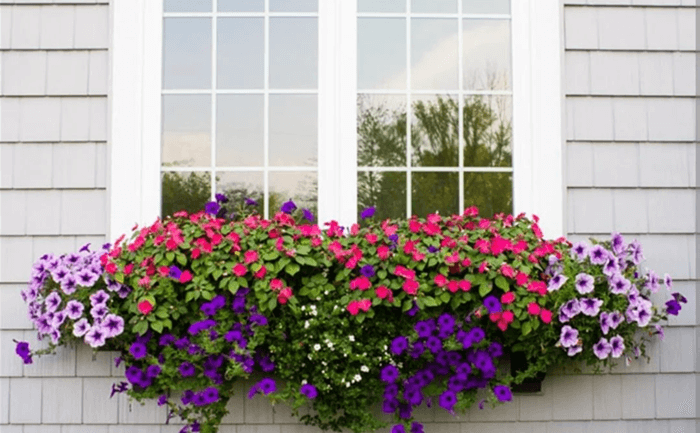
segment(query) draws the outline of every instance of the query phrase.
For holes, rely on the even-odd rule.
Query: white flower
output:
[[[358,382],[361,380],[361,375],[357,374],[353,377],[353,381]]]
[[[361,371],[367,373],[365,372],[369,372],[369,368],[365,365],[362,365],[360,369]]]
[[[305,320],[304,328],[307,329],[309,328],[310,324],[308,320],[306,322]]]
[[[305,380],[304,378],[301,383],[303,385],[305,385],[307,382],[306,378]]]
[[[306,307],[307,306],[303,305],[302,304],[301,311],[305,311]]]
[[[351,385],[350,381],[349,383],[348,381],[346,384],[346,387],[350,387]]]
[[[315,344],[313,347],[315,351],[319,351],[321,348],[320,344]]]
[[[355,339],[353,335],[351,335],[348,337],[351,342],[355,342]]]

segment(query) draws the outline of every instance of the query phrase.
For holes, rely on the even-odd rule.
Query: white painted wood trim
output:
[[[141,225],[153,222],[160,212],[160,145],[161,107],[160,101],[162,44],[162,0],[120,0],[112,3],[111,90],[110,99],[110,170],[108,187],[110,203],[110,212],[108,236],[112,240],[124,233],[129,233],[133,225],[137,223]]]
[[[514,211],[537,215],[541,218],[540,225],[546,237],[557,237],[565,234],[565,214],[564,147],[563,38],[563,8],[559,0],[532,0],[512,2],[513,116]]]
[[[323,223],[335,219],[346,227],[355,222],[357,209],[357,134],[356,130],[357,38],[356,0],[319,1],[319,64],[318,173],[319,222]]]

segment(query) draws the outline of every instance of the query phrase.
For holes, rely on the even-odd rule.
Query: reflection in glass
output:
[[[264,12],[264,0],[218,0],[217,6],[219,12]]]
[[[412,12],[421,13],[457,13],[457,0],[412,0],[411,10]]]
[[[426,96],[413,97],[412,124],[412,165],[423,167],[456,167],[458,163],[459,130],[458,107],[458,99],[449,95]]]
[[[485,166],[500,167],[512,167],[512,98],[508,96],[469,96],[465,98],[463,115],[464,129],[464,156],[463,167],[481,167]]]
[[[168,166],[210,166],[211,156],[211,95],[164,95],[162,101],[163,126],[162,135],[162,164]]]
[[[438,212],[443,215],[451,215],[459,211],[459,188],[458,173],[434,173],[414,172],[412,175],[412,213],[420,217],[424,217],[428,214]]]
[[[458,39],[458,23],[456,19],[412,19],[411,36],[411,85],[413,89],[458,89],[458,64],[459,60]]]
[[[466,19],[463,23],[464,88],[468,90],[509,90],[511,86],[511,54],[510,31],[510,20],[490,20]]]
[[[161,195],[162,199],[161,208],[161,215],[164,217],[183,210],[192,213],[202,210],[211,197],[211,174],[207,172],[163,172],[161,175]]]
[[[276,89],[313,89],[317,87],[318,64],[318,20],[314,18],[271,18],[270,23],[270,64],[269,68],[270,80],[270,87]]]
[[[211,29],[211,18],[165,18],[164,24],[163,73],[163,89],[202,89],[211,87],[211,54],[212,50]]]
[[[263,214],[263,208],[264,204],[263,199],[264,189],[262,172],[218,172],[216,178],[216,189],[217,193],[222,193],[226,195],[230,202],[234,203],[234,209],[241,205],[245,205],[245,200],[248,198],[255,200],[258,204],[252,207],[261,215]]]
[[[212,0],[164,0],[164,12],[211,12],[212,8]]]
[[[358,23],[358,89],[406,89],[406,20],[395,18],[359,18]]]
[[[474,205],[478,207],[482,217],[491,217],[496,213],[505,213],[509,214],[513,212],[513,194],[512,173],[464,173],[464,200],[465,208]]]
[[[358,167],[406,167],[406,139],[407,135],[406,118],[406,97],[399,95],[376,95],[358,94],[357,110],[358,118],[357,128],[358,142]]]
[[[358,0],[358,12],[405,12],[406,8],[406,0]]]
[[[467,14],[510,14],[510,0],[463,0],[463,12]]]
[[[216,161],[218,167],[263,166],[264,126],[264,95],[218,95],[217,106],[217,116]]]
[[[273,215],[280,210],[282,204],[290,199],[294,201],[298,208],[307,208],[315,215],[317,215],[318,203],[318,197],[317,172],[271,172],[269,175],[269,206],[270,214]]]
[[[240,89],[263,88],[264,66],[264,18],[220,18],[217,27],[217,89]]]
[[[366,208],[372,206],[376,206],[375,222],[388,218],[402,218],[406,217],[406,173],[400,172],[378,172],[370,171],[368,172],[358,172],[358,222],[359,220],[359,214]]]
[[[317,95],[269,95],[269,161],[272,166],[315,166],[317,158],[318,130]]]
[[[270,0],[270,12],[316,12],[318,9],[318,0]]]

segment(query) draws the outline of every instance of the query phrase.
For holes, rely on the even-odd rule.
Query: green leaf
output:
[[[300,271],[300,267],[298,264],[294,263],[290,263],[285,267],[285,271],[290,275],[293,276]]]
[[[297,255],[296,257],[295,255],[295,261],[301,265],[304,265],[306,262],[305,258],[301,256]]]
[[[115,281],[116,281],[120,283],[124,283],[124,274],[120,272],[121,273],[116,273],[114,276]]]
[[[496,276],[495,282],[496,286],[500,288],[505,291],[509,290],[509,285],[506,279],[502,276],[498,276],[497,278]]]
[[[479,286],[479,293],[481,297],[485,297],[488,293],[490,293],[492,289],[492,285],[488,283],[484,283]]]
[[[162,333],[163,329],[163,323],[159,321],[157,321],[151,323],[151,329],[158,333]]]
[[[232,279],[229,283],[228,285],[228,289],[230,293],[235,294],[240,286],[240,285],[237,281]]]
[[[149,323],[145,320],[140,320],[135,326],[134,324],[133,332],[142,335],[147,331]]]
[[[177,258],[176,259],[179,265],[184,266],[187,264],[187,259],[185,255],[183,254],[177,254]]]
[[[430,307],[434,307],[438,305],[438,304],[434,298],[432,297],[424,297],[423,299],[422,297],[423,303],[424,305]],[[420,305],[420,298],[418,301]]]
[[[175,253],[173,252],[167,252],[165,256],[168,262],[173,262],[175,258]]]
[[[318,266],[318,262],[314,259],[310,257],[304,258],[307,265],[315,267]]]
[[[311,248],[310,247],[306,245],[301,245],[303,246],[299,246],[296,250],[297,254],[302,255],[308,255],[311,250]]]
[[[277,305],[277,299],[274,297],[272,297],[268,302],[268,308],[269,310],[273,310]]]
[[[193,300],[196,292],[190,291],[186,293],[185,298],[185,302],[189,302]]]
[[[278,252],[274,251],[266,253],[262,256],[263,260],[268,261],[272,261],[278,258],[279,256]]]
[[[523,323],[522,328],[522,335],[525,336],[529,334],[532,330],[532,325],[530,321]]]
[[[444,292],[440,295],[440,299],[443,303],[447,303],[450,302],[451,297],[450,293],[446,292]]]
[[[409,299],[404,301],[402,307],[402,312],[405,312],[409,310],[413,307],[413,303],[412,300]]]

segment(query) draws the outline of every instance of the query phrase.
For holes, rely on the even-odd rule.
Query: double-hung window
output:
[[[362,208],[375,204],[380,217],[402,217],[433,212],[454,213],[475,203],[484,213],[524,211],[541,215],[547,235],[562,235],[563,220],[560,7],[557,0],[319,0],[121,0],[113,5],[111,180],[111,236],[124,232],[135,222],[143,223],[181,208],[198,209],[219,191],[235,198],[255,197],[263,214],[270,215],[288,198],[318,214],[320,222],[336,218],[345,224],[354,221]]]

